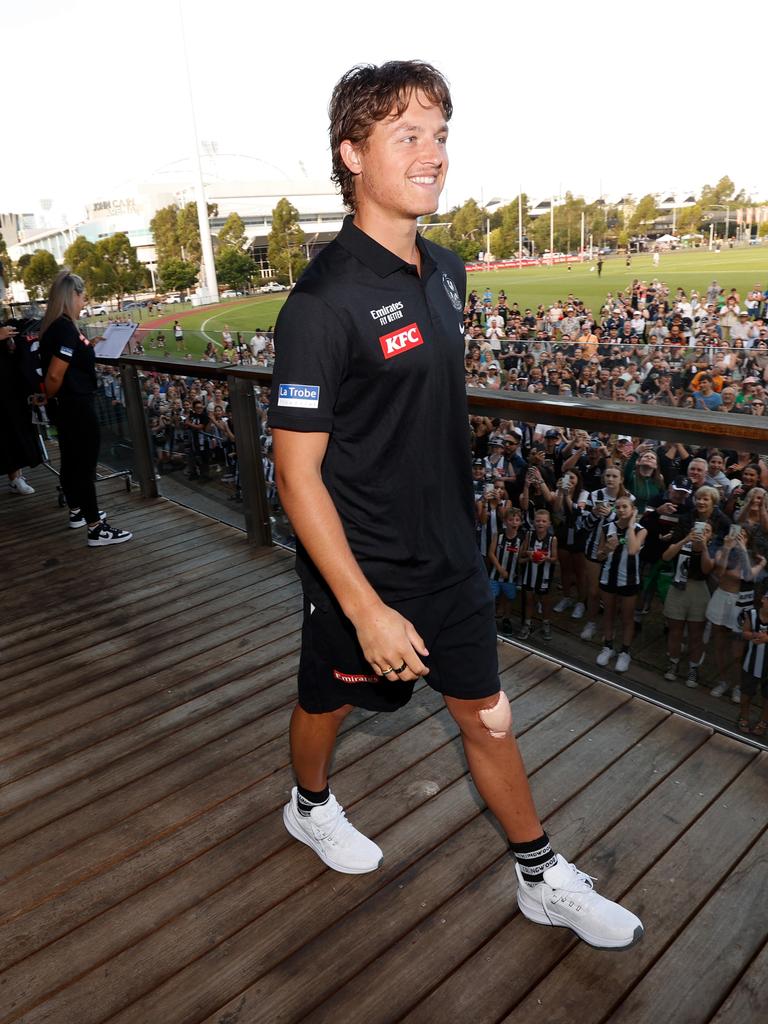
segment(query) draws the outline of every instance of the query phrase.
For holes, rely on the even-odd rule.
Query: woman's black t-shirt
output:
[[[47,328],[40,340],[40,353],[43,372],[46,375],[53,356],[69,364],[57,397],[62,398],[80,398],[93,396],[97,388],[96,361],[93,348],[74,322],[66,315],[62,315]]]

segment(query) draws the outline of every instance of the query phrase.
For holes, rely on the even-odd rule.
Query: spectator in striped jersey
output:
[[[536,609],[537,603],[541,606],[542,622],[542,640],[551,640],[551,622],[552,588],[555,566],[557,562],[557,542],[552,529],[550,513],[547,509],[538,509],[535,514],[533,531],[526,535],[519,556],[522,591],[522,613],[523,625],[518,635],[519,639],[527,639],[533,631],[532,614]]]
[[[668,625],[667,648],[668,665],[663,677],[669,681],[676,681],[681,652],[684,627],[687,623],[689,664],[686,686],[692,689],[698,687],[698,669],[703,657],[703,639],[706,617],[706,611],[710,596],[707,579],[714,568],[714,560],[708,548],[713,536],[712,526],[703,518],[699,518],[697,513],[697,520],[689,531],[687,525],[674,531],[672,543],[662,553],[662,559],[672,564],[672,582],[665,599],[664,612]]]
[[[523,487],[520,497],[520,506],[524,514],[526,522],[529,528],[534,528],[535,514],[540,510],[545,510],[549,513],[554,503],[554,497],[539,468],[531,464],[525,475]]]
[[[768,731],[768,590],[762,596],[758,606],[742,613],[741,623],[743,639],[749,643],[742,667],[740,708],[737,726],[740,732],[749,734],[751,704],[759,689],[763,700],[762,713],[759,720],[752,731],[757,737],[764,737]]]
[[[598,665],[605,666],[616,656],[615,671],[625,673],[631,662],[630,649],[635,630],[634,610],[641,583],[640,552],[645,541],[646,531],[637,521],[637,512],[632,498],[628,495],[617,497],[615,508],[615,520],[607,525],[601,539],[598,556],[602,563],[599,582],[604,607],[603,630],[603,646],[596,659]],[[614,623],[618,611],[621,623],[621,645],[619,653],[615,650],[613,641]]]
[[[597,617],[599,605],[599,582],[601,567],[599,556],[600,545],[606,526],[616,518],[615,505],[617,499],[628,495],[634,500],[624,486],[621,472],[617,467],[607,466],[602,475],[602,487],[587,493],[583,491],[579,498],[579,505],[582,510],[580,525],[586,532],[584,574],[587,586],[587,621],[579,636],[584,640],[592,640],[597,629]]]
[[[706,611],[707,620],[712,624],[712,634],[715,657],[719,679],[711,691],[714,697],[725,696],[731,689],[728,674],[731,665],[736,665],[741,661],[743,653],[740,619],[742,612],[754,606],[754,579],[765,569],[766,561],[762,555],[753,563],[747,548],[748,534],[737,525],[733,525],[721,548],[716,552],[714,576],[718,584],[711,596]],[[732,690],[731,698],[734,703],[740,703],[741,692],[737,681]]]
[[[518,562],[520,550],[525,534],[523,528],[523,518],[521,510],[515,507],[508,507],[504,513],[504,529],[492,538],[488,554],[489,578],[491,589],[498,602],[498,615],[501,619],[502,629],[508,631],[512,630],[512,605],[517,593]]]
[[[579,523],[581,513],[575,498],[581,491],[581,484],[575,469],[565,473],[558,482],[553,507],[558,545],[558,556],[560,568],[562,597],[552,609],[557,613],[562,613],[572,607],[571,619],[578,620],[583,618],[586,608],[586,583],[583,567],[586,536]]]

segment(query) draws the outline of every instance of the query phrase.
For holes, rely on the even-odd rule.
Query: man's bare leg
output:
[[[353,705],[345,705],[335,711],[318,714],[310,714],[297,705],[292,715],[290,726],[290,744],[293,767],[299,785],[306,789],[318,792],[323,790],[327,784],[329,771],[338,729],[345,718],[353,709]]]
[[[496,724],[485,715],[485,723],[480,713],[494,710],[499,699],[495,696],[477,700],[461,700],[446,696],[445,703],[460,729],[465,752],[471,775],[480,794],[501,825],[511,842],[524,844],[542,836],[543,829],[534,805],[526,772],[511,726],[504,728],[505,705],[500,712],[503,718]]]

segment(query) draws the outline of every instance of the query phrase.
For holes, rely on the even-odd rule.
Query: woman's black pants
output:
[[[88,524],[97,522],[99,513],[95,485],[95,479],[100,440],[100,431],[93,400],[89,395],[81,398],[66,398],[58,400],[54,422],[57,428],[60,453],[60,482],[69,509],[79,509]]]

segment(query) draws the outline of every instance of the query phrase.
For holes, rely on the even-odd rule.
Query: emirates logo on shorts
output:
[[[399,355],[423,344],[423,339],[417,324],[413,323],[384,336],[380,336],[379,340],[385,359]]]
[[[372,675],[349,673],[344,673],[337,669],[333,669],[333,674],[334,678],[341,682],[348,684],[352,684],[368,682],[376,682],[380,679],[376,675]]]

